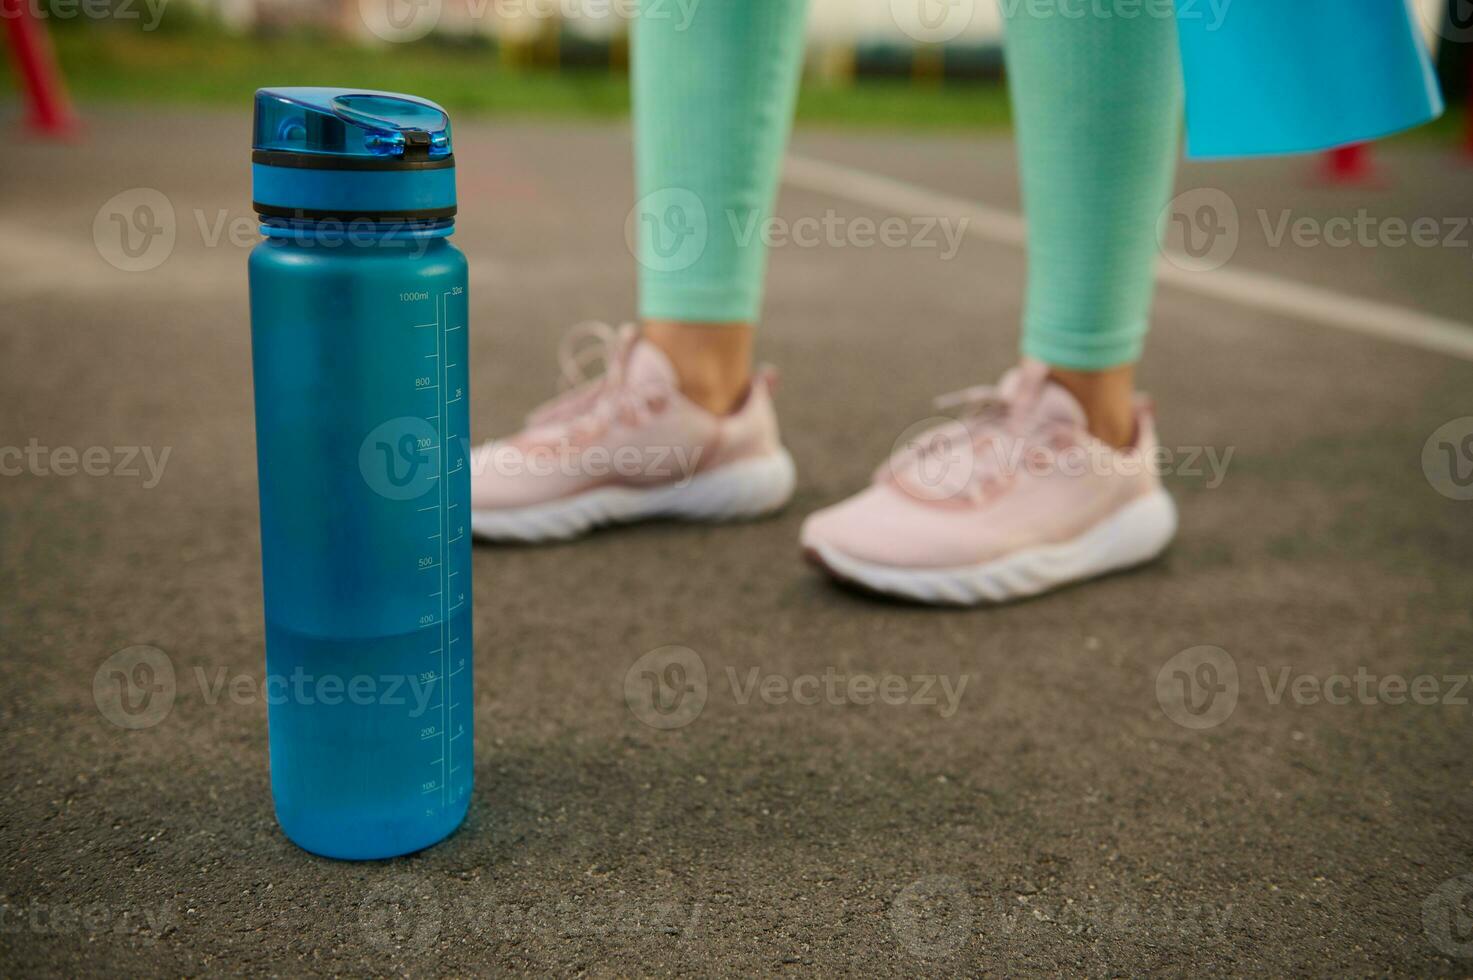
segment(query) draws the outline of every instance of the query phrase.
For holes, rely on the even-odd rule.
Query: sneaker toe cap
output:
[[[942,567],[967,563],[976,544],[958,534],[957,515],[933,504],[917,501],[887,484],[879,483],[841,502],[811,514],[804,523],[800,535],[801,546],[823,558],[826,552],[837,552],[859,561],[896,567]]]

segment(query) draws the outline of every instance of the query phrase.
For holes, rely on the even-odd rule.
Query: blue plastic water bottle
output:
[[[402,95],[342,89],[281,88],[256,93],[252,193],[265,239],[251,252],[249,268],[265,615],[271,780],[277,818],[290,839],[315,854],[348,859],[382,858],[422,849],[452,833],[467,812],[472,778],[472,650],[468,466],[467,263],[449,240],[456,207],[449,117],[434,103]]]

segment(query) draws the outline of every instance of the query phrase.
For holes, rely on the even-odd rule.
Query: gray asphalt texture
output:
[[[969,237],[949,262],[927,247],[776,248],[758,352],[783,370],[778,409],[801,474],[796,499],[778,518],[730,528],[663,524],[610,531],[573,545],[475,550],[476,793],[466,824],[438,847],[388,863],[337,863],[300,852],[276,828],[269,790],[245,259],[250,244],[248,121],[243,113],[93,111],[85,143],[6,145],[0,174],[0,446],[76,447],[170,449],[162,477],[25,472],[0,477],[0,779],[0,972],[7,976],[266,974],[673,974],[1466,975],[1473,967],[1473,781],[1470,599],[1473,505],[1435,491],[1422,452],[1435,429],[1473,413],[1473,364],[1169,289],[1160,294],[1142,381],[1157,401],[1165,445],[1233,451],[1225,476],[1171,474],[1183,527],[1167,558],[1145,569],[1001,609],[933,611],[836,589],[801,562],[795,538],[804,514],[855,491],[936,393],[992,379],[1014,361],[1024,261],[1020,250]],[[627,133],[619,125],[464,122],[457,130],[462,215],[456,240],[471,260],[474,435],[501,434],[555,387],[557,338],[575,320],[631,316],[634,268],[622,235],[633,187]],[[1255,214],[1468,217],[1471,173],[1434,145],[1399,144],[1380,153],[1384,187],[1313,187],[1306,160],[1187,167],[1181,184],[1224,188],[1247,216],[1234,265],[1449,317],[1473,318],[1468,247],[1271,247]],[[1010,144],[1004,139],[803,131],[796,150],[1010,210],[1017,206]],[[143,186],[163,192],[176,212],[174,253],[149,272],[119,272],[94,247],[94,219],[113,194]],[[643,724],[624,684],[638,657],[671,644],[695,650],[707,672],[705,709],[681,728]],[[155,726],[127,731],[109,722],[108,656],[141,643],[165,651],[177,675],[172,709]],[[1169,660],[1199,645],[1222,647],[1238,672],[1232,714],[1203,729],[1173,721]],[[778,692],[806,677],[905,678],[906,704],[872,703],[845,688],[810,705],[745,691],[754,671]],[[787,189],[782,216],[887,216],[836,198]],[[965,685],[952,713],[916,677]],[[1338,676],[1349,677],[1349,703],[1306,703]],[[1427,675],[1421,704],[1378,682]],[[208,245],[222,215],[247,233]]]

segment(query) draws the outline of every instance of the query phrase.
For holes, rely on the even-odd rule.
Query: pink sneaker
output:
[[[789,500],[796,482],[793,461],[781,444],[770,392],[772,371],[759,369],[736,411],[720,418],[680,395],[675,370],[661,350],[641,340],[631,325],[617,331],[603,324],[586,324],[568,334],[561,352],[565,380],[574,387],[529,415],[527,427],[515,435],[479,446],[472,453],[472,534],[485,539],[530,542],[567,539],[602,525],[656,518],[716,521],[750,518],[776,511]],[[575,354],[574,343],[590,332],[602,342],[592,349],[605,362],[605,375],[584,382],[581,366],[591,358]]]
[[[1107,446],[1088,434],[1083,410],[1066,389],[1047,379],[1047,365],[1027,360],[1005,376],[999,387],[983,386],[938,399],[938,407],[961,403],[969,409],[962,418],[929,429],[896,451],[867,490],[808,517],[800,536],[805,553],[834,576],[883,593],[923,602],[967,605],[1016,599],[1148,561],[1166,549],[1176,530],[1176,510],[1152,463],[1157,441],[1147,403],[1138,403],[1136,444],[1121,451]]]

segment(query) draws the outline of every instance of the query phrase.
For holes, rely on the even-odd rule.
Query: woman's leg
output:
[[[638,201],[633,214],[643,332],[594,327],[607,369],[601,380],[581,384],[534,412],[526,430],[479,447],[472,455],[472,532],[490,540],[539,541],[568,538],[605,524],[671,516],[713,521],[757,517],[783,507],[794,489],[794,467],[781,442],[769,384],[751,366],[752,329],[761,301],[766,258],[760,231],[772,209],[793,110],[803,47],[806,0],[701,0],[696,4],[649,3],[632,26],[633,83]],[[585,358],[570,345],[563,352],[565,379],[580,379]]]
[[[1182,89],[1174,19],[1141,11],[1136,17],[1103,16],[1078,5],[1080,16],[1065,16],[1071,4],[1040,6],[1014,4],[1006,24],[1006,56],[1020,157],[1024,206],[1029,234],[1027,294],[1023,329],[1023,352],[1055,368],[1053,378],[1071,391],[1087,412],[1091,432],[1109,444],[1123,446],[1133,438],[1132,366],[1139,358],[1147,328],[1157,255],[1156,223],[1170,193],[1178,155]]]
[[[759,234],[739,235],[740,229],[760,229],[772,210],[794,106],[802,58],[807,3],[803,0],[703,0],[684,23],[677,4],[652,5],[635,20],[631,39],[637,187],[636,237],[639,262],[640,314],[645,324],[644,337],[668,355],[680,376],[682,393],[704,408],[719,413],[729,410],[745,390],[751,370],[751,332],[762,298],[767,253]]]

